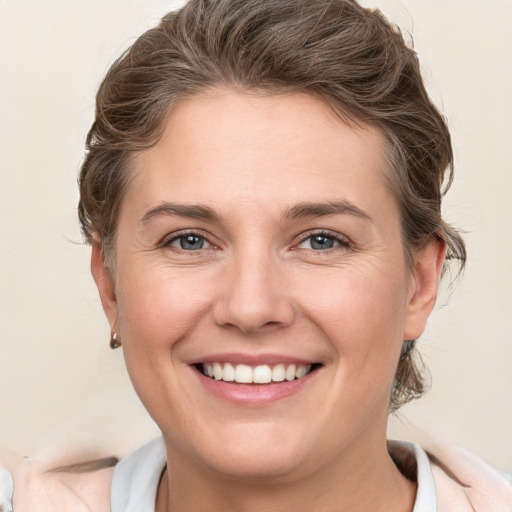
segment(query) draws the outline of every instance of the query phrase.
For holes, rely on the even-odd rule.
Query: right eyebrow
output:
[[[198,204],[184,204],[165,202],[148,210],[143,216],[141,220],[143,224],[147,223],[156,217],[163,216],[175,216],[192,219],[215,221],[220,221],[221,219],[219,214],[209,207]]]

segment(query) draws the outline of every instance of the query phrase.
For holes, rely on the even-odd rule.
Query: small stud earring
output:
[[[116,333],[113,333],[110,340],[110,347],[113,351],[121,346],[121,342]]]

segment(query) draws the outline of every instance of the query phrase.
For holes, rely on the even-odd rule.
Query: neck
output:
[[[212,512],[253,512],[263,510],[267,512],[309,511],[324,512],[411,512],[415,502],[416,485],[405,478],[390,459],[384,439],[377,450],[371,443],[362,450],[348,450],[355,453],[344,453],[325,464],[316,471],[269,480],[230,477],[197,467],[181,457],[168,453],[169,465],[180,469],[165,472],[158,492],[156,512],[190,512],[201,510]]]

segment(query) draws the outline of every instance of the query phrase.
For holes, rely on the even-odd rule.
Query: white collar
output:
[[[111,512],[154,512],[158,486],[162,473],[166,466],[166,452],[163,437],[159,437],[143,446],[119,462],[115,469],[112,482],[111,495]]]
[[[115,469],[112,483],[111,502],[111,512],[154,512],[157,490],[161,476],[166,466],[166,452],[163,437],[158,437],[119,462]],[[405,448],[416,461],[417,473],[417,494],[413,512],[437,512],[436,493],[432,471],[428,457],[424,450],[416,444],[398,441],[390,441],[387,446],[391,453],[395,447]]]

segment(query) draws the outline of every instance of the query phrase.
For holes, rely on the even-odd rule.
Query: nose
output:
[[[256,333],[273,328],[286,327],[294,323],[295,313],[293,302],[289,294],[280,264],[269,255],[262,254],[251,256],[247,255],[237,258],[224,274],[223,285],[213,307],[213,316],[216,323],[222,327],[233,326],[245,333]]]

